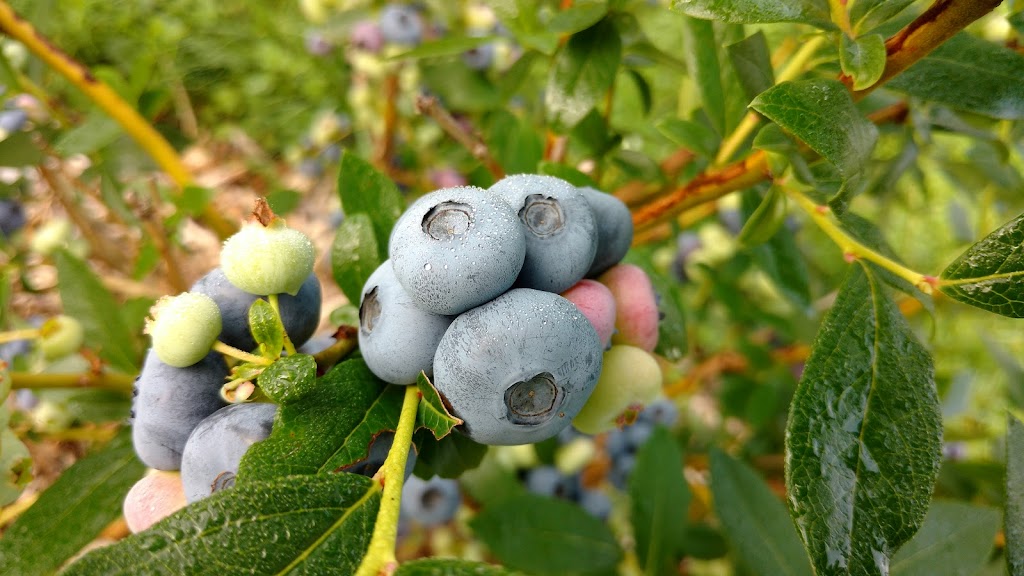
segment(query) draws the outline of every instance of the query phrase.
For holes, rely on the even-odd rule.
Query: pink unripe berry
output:
[[[142,478],[130,489],[124,500],[123,511],[128,528],[134,534],[145,530],[157,522],[172,514],[186,505],[186,501],[180,474],[176,472],[153,471]]]
[[[658,341],[658,328],[659,314],[654,290],[649,278],[644,270],[632,264],[618,264],[599,277],[599,281],[609,288],[614,297],[616,308],[615,326],[617,330],[612,337],[612,343],[635,346],[649,352],[654,350]]]
[[[575,304],[594,327],[600,339],[602,346],[607,347],[611,339],[615,328],[616,318],[616,305],[614,296],[609,288],[597,281],[584,278],[561,295]]]

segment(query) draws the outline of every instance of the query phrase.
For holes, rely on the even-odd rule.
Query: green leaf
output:
[[[86,120],[67,130],[62,132],[53,145],[54,149],[60,156],[65,157],[77,154],[92,154],[118,140],[124,133],[120,125],[107,114],[98,111],[90,115]]]
[[[782,2],[775,0],[672,0],[672,9],[696,18],[746,24],[784,22],[798,22],[810,24],[823,28],[832,28],[828,0],[789,0]]]
[[[893,556],[891,567],[892,576],[930,576],[938,574],[948,575],[973,576],[984,566],[993,549],[1000,522],[1000,513],[997,509],[975,506],[962,502],[944,502],[938,501],[933,503],[918,533]]]
[[[301,203],[304,197],[302,193],[298,191],[290,189],[276,189],[267,194],[265,198],[275,214],[279,216],[284,216],[296,209]]]
[[[758,574],[766,576],[813,576],[809,560],[786,508],[753,469],[718,450],[713,450],[710,455],[711,487],[716,514],[721,522],[736,553],[746,566]]]
[[[316,379],[317,366],[313,356],[306,354],[296,354],[291,356],[282,357],[261,372],[257,381],[260,388],[270,399],[279,404],[289,404],[294,403],[304,398],[309,394],[317,390],[319,384]]]
[[[588,186],[594,188],[599,188],[599,186],[591,177],[576,169],[561,163],[543,161],[538,166],[538,173],[557,177],[579,187]]]
[[[914,0],[858,0],[849,7],[851,20],[854,24],[854,31],[858,34],[870,31],[887,22],[897,15],[914,2]]]
[[[546,28],[558,34],[574,34],[591,27],[602,19],[608,12],[608,6],[606,0],[580,0],[575,2],[568,9],[557,11],[547,24]]]
[[[497,161],[507,173],[511,174],[536,172],[538,163],[543,157],[543,141],[530,124],[518,118],[513,114],[505,110],[499,110],[494,113],[489,122],[488,137],[488,144]]]
[[[461,59],[445,59],[420,62],[420,67],[424,85],[439,96],[452,112],[486,112],[499,107],[502,103],[499,89],[486,75],[467,67]]]
[[[45,158],[43,152],[33,141],[31,132],[15,132],[0,140],[0,166],[19,168],[41,164]]]
[[[436,439],[440,439],[450,434],[453,428],[463,423],[463,420],[453,416],[443,402],[440,395],[427,376],[422,371],[418,376],[416,384],[421,394],[421,401],[418,406],[417,424],[431,431]]]
[[[16,500],[33,477],[32,470],[32,459],[28,448],[17,435],[7,427],[6,405],[0,407],[0,452],[0,506],[5,506]],[[2,540],[0,540],[0,549],[2,549]],[[6,393],[1,397],[6,398]]]
[[[271,434],[268,438],[249,449],[240,465],[239,482],[296,474],[314,474],[332,472],[367,457],[370,441],[382,431],[396,429],[405,387],[386,385],[374,376],[361,359],[351,359],[338,365],[316,381],[316,385],[299,399],[281,406]]]
[[[400,565],[394,576],[516,576],[516,573],[507,570],[502,567],[473,561],[450,559],[437,559],[432,558],[406,562]]]
[[[785,221],[787,210],[787,199],[785,193],[776,186],[772,186],[754,211],[748,218],[737,236],[737,240],[742,246],[749,247],[764,243],[771,239],[777,232]]]
[[[837,167],[845,179],[860,172],[869,159],[878,136],[877,128],[858,111],[847,89],[838,81],[827,79],[815,79],[781,83],[758,96],[751,104],[753,108],[801,140]]]
[[[843,33],[841,42],[840,61],[843,72],[853,78],[853,90],[863,90],[875,84],[882,76],[886,63],[887,56],[884,37],[879,34],[873,34],[860,37],[853,41]]]
[[[687,148],[705,157],[713,157],[720,143],[720,137],[710,128],[701,123],[674,118],[668,118],[657,122],[656,127],[662,134],[676,145]]]
[[[96,349],[101,357],[119,370],[130,373],[138,372],[137,364],[140,355],[134,333],[128,329],[120,315],[112,312],[121,308],[119,303],[84,262],[62,248],[53,254],[58,274],[58,287],[65,314],[74,317],[82,323],[86,340],[91,348]]]
[[[1006,541],[1006,559],[1010,576],[1024,576],[1024,425],[1016,417],[1010,416],[1006,443],[1007,447],[1006,466],[1006,501],[1004,513],[1004,526]]]
[[[713,23],[707,20],[684,17],[685,29],[687,33],[684,37],[684,58],[689,72],[697,86],[701,96],[701,103],[713,127],[719,135],[726,133],[726,124],[725,95],[722,82],[722,72],[718,56],[718,44]]]
[[[943,293],[958,301],[998,314],[1014,318],[1024,318],[1024,285],[1021,281],[1024,276],[1024,213],[990,234],[969,248],[942,272],[939,287]]]
[[[906,93],[926,101],[942,103],[953,108],[1000,119],[1024,119],[1024,81],[1024,56],[1012,50],[966,33],[959,33],[885,85],[889,88]]]
[[[250,307],[248,314],[248,321],[253,338],[259,345],[260,354],[267,358],[277,358],[281,353],[284,347],[284,329],[279,316],[268,301],[258,297]]]
[[[67,470],[6,530],[0,541],[0,575],[26,576],[54,573],[63,563],[100,534],[103,529],[120,516],[122,502],[129,489],[144,473],[145,467],[136,457],[132,446],[130,430],[125,427],[101,450],[77,462]]]
[[[380,261],[387,259],[389,237],[394,224],[404,209],[404,201],[395,184],[388,178],[373,168],[368,162],[349,152],[344,152],[341,158],[339,174],[337,183],[338,191],[346,218],[362,213],[366,214],[372,222],[377,241],[378,257]]]
[[[183,188],[181,194],[172,196],[172,200],[176,207],[186,214],[192,216],[199,215],[209,205],[216,193],[211,189],[195,185],[188,185]]]
[[[458,56],[469,50],[494,41],[495,37],[487,36],[470,36],[450,35],[437,40],[426,42],[410,50],[396,54],[388,58],[390,60],[417,59]]]
[[[851,269],[820,329],[791,405],[786,437],[786,482],[792,514],[818,575],[884,574],[894,552],[914,535],[926,514],[940,463],[942,427],[931,356],[920,343],[871,268],[857,263]]]
[[[609,527],[577,506],[565,501],[524,493],[492,504],[484,508],[470,523],[474,532],[490,549],[501,562],[510,568],[538,576],[566,576],[612,570],[623,555]]]
[[[742,86],[749,102],[759,94],[772,87],[775,83],[775,79],[770,57],[771,57],[766,37],[763,31],[759,30],[741,41],[730,45],[727,48],[730,60],[739,82]]]
[[[545,97],[545,106],[550,120],[565,127],[572,127],[586,116],[590,109],[603,99],[613,83],[621,59],[622,41],[614,24],[608,19],[604,19],[593,26],[571,36],[556,56],[549,75]]]
[[[417,448],[417,458],[414,471],[417,475],[423,478],[429,478],[435,475],[445,478],[458,478],[466,471],[474,469],[479,466],[487,452],[487,446],[478,443],[459,433],[449,434],[438,441],[430,430],[420,429],[414,435],[414,442]]]
[[[317,476],[294,476],[249,482],[218,492],[166,518],[147,531],[131,536],[114,545],[91,552],[62,573],[66,576],[102,576],[146,574],[230,576],[248,574],[282,574],[286,573],[351,575],[356,571],[367,549],[381,499],[380,485],[370,479],[352,474],[332,474]]]
[[[785,297],[801,308],[806,309],[811,304],[810,279],[806,259],[797,244],[793,233],[785,226],[780,226],[770,238],[764,243],[747,248],[755,265],[767,274]],[[742,193],[741,199],[743,212],[751,215],[762,202],[758,193],[752,189]]]
[[[668,574],[678,563],[682,548],[691,496],[688,485],[683,475],[683,461],[681,451],[666,428],[658,426],[637,454],[636,464],[629,481],[629,491],[632,505],[631,516],[638,558],[647,574]]]
[[[386,245],[382,256],[373,224],[369,215],[364,213],[358,213],[347,216],[338,228],[331,249],[332,275],[348,300],[358,305],[361,301],[361,293],[366,282],[372,274],[387,257]]]

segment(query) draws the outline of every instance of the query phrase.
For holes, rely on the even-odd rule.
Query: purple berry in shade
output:
[[[654,429],[654,424],[650,422],[644,421],[638,419],[633,425],[627,427],[623,430],[627,442],[634,452],[644,445],[653,433]]]
[[[492,64],[494,59],[495,51],[493,43],[486,43],[470,49],[462,54],[462,58],[467,67],[473,70],[487,70]]]
[[[0,111],[0,131],[4,134],[10,134],[21,130],[26,124],[28,120],[28,115],[23,109],[9,109]]]
[[[318,157],[321,161],[332,164],[338,161],[341,155],[341,148],[336,144],[331,144],[326,147],[319,153]]]
[[[592,489],[582,489],[577,498],[580,507],[595,517],[603,520],[608,518],[611,513],[613,505],[608,495],[603,491]]]
[[[311,55],[321,57],[329,55],[334,49],[334,45],[323,33],[316,31],[307,31],[305,35],[305,47],[307,52]]]
[[[16,408],[27,412],[33,410],[38,405],[40,401],[37,395],[31,389],[19,389],[15,391],[14,404]]]
[[[649,404],[641,411],[638,417],[638,421],[667,427],[671,427],[678,421],[679,415],[679,409],[676,403],[667,398],[661,398]]]
[[[467,185],[467,179],[459,172],[452,168],[433,169],[429,173],[429,177],[432,184],[437,188],[453,188]]]
[[[422,40],[424,28],[422,18],[416,9],[411,6],[398,4],[390,4],[381,11],[379,22],[380,30],[384,40],[391,43],[405,45],[416,45]]]
[[[207,295],[214,300],[221,312],[222,328],[219,340],[233,347],[248,351],[254,349],[257,345],[251,334],[248,321],[249,308],[258,297],[236,287],[228,281],[221,268],[216,267],[200,279],[189,290]],[[278,300],[283,325],[295,347],[301,347],[314,333],[319,323],[322,299],[321,285],[315,274],[311,274],[302,284],[295,296],[279,293]]]
[[[132,412],[132,434],[134,448],[141,461],[149,467],[161,470],[178,470],[181,464],[182,452],[189,436],[198,424],[226,404],[219,393],[229,370],[220,353],[212,352],[199,362],[183,369],[162,363],[151,349],[147,354],[140,374],[136,381]]]
[[[566,499],[573,499],[578,491],[578,480],[573,476],[565,475],[553,466],[544,465],[534,468],[527,471],[524,479],[524,483],[527,490],[538,495]]]
[[[315,179],[323,176],[325,169],[324,163],[318,158],[309,158],[301,161],[298,168],[298,172],[303,176],[310,179]]]
[[[270,403],[232,404],[220,409],[199,423],[187,440],[182,454],[181,477],[186,498],[189,503],[195,502],[220,490],[232,487],[242,458],[251,445],[267,438],[271,432],[277,406]]]
[[[633,237],[632,215],[626,204],[614,196],[589,187],[579,187],[581,192],[593,211],[597,230],[598,242],[596,254],[587,275],[589,277],[596,277],[621,261],[630,248]]]
[[[4,237],[9,237],[24,227],[26,218],[22,204],[16,200],[10,199],[0,200],[0,230]]]
[[[413,521],[428,527],[442,525],[453,519],[461,503],[461,492],[457,481],[452,479],[446,479],[435,476],[428,480],[424,480],[412,475],[405,483],[401,500],[401,510]]]
[[[608,480],[612,485],[621,490],[625,490],[628,485],[629,478],[636,464],[636,456],[632,453],[625,453],[614,459],[612,469],[608,475]]]
[[[384,37],[377,22],[365,20],[355,24],[350,32],[349,39],[350,44],[355,48],[367,52],[376,53],[380,51],[384,43]]]

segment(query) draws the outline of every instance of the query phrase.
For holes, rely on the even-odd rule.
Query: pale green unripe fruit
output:
[[[153,317],[147,328],[152,340],[153,351],[163,363],[177,367],[186,367],[195,364],[204,358],[210,352],[222,329],[222,321],[219,308],[212,298],[203,294],[186,292],[176,296],[163,298],[156,303],[151,311]]]
[[[573,421],[573,425],[580,431],[589,434],[598,434],[617,427],[617,419],[628,407],[645,405],[656,399],[661,390],[662,374],[658,362],[651,354],[642,349],[626,345],[613,345],[604,355],[602,372],[597,384],[589,399]]]
[[[39,347],[45,359],[52,360],[67,356],[79,350],[84,342],[84,329],[82,325],[77,319],[64,315],[60,315],[47,320],[41,328],[41,337],[39,341]]]
[[[229,282],[238,288],[254,295],[267,295],[284,293],[294,296],[312,271],[315,258],[314,247],[309,238],[301,232],[287,227],[282,220],[276,218],[265,226],[257,221],[246,224],[235,234],[225,241],[220,256],[220,265]]]

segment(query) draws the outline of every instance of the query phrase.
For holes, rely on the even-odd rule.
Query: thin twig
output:
[[[468,150],[474,158],[480,161],[497,181],[505,177],[505,173],[503,169],[490,153],[489,149],[478,135],[466,129],[464,125],[455,119],[451,114],[435,97],[421,94],[417,97],[416,108],[419,113],[430,117],[452,138]]]

